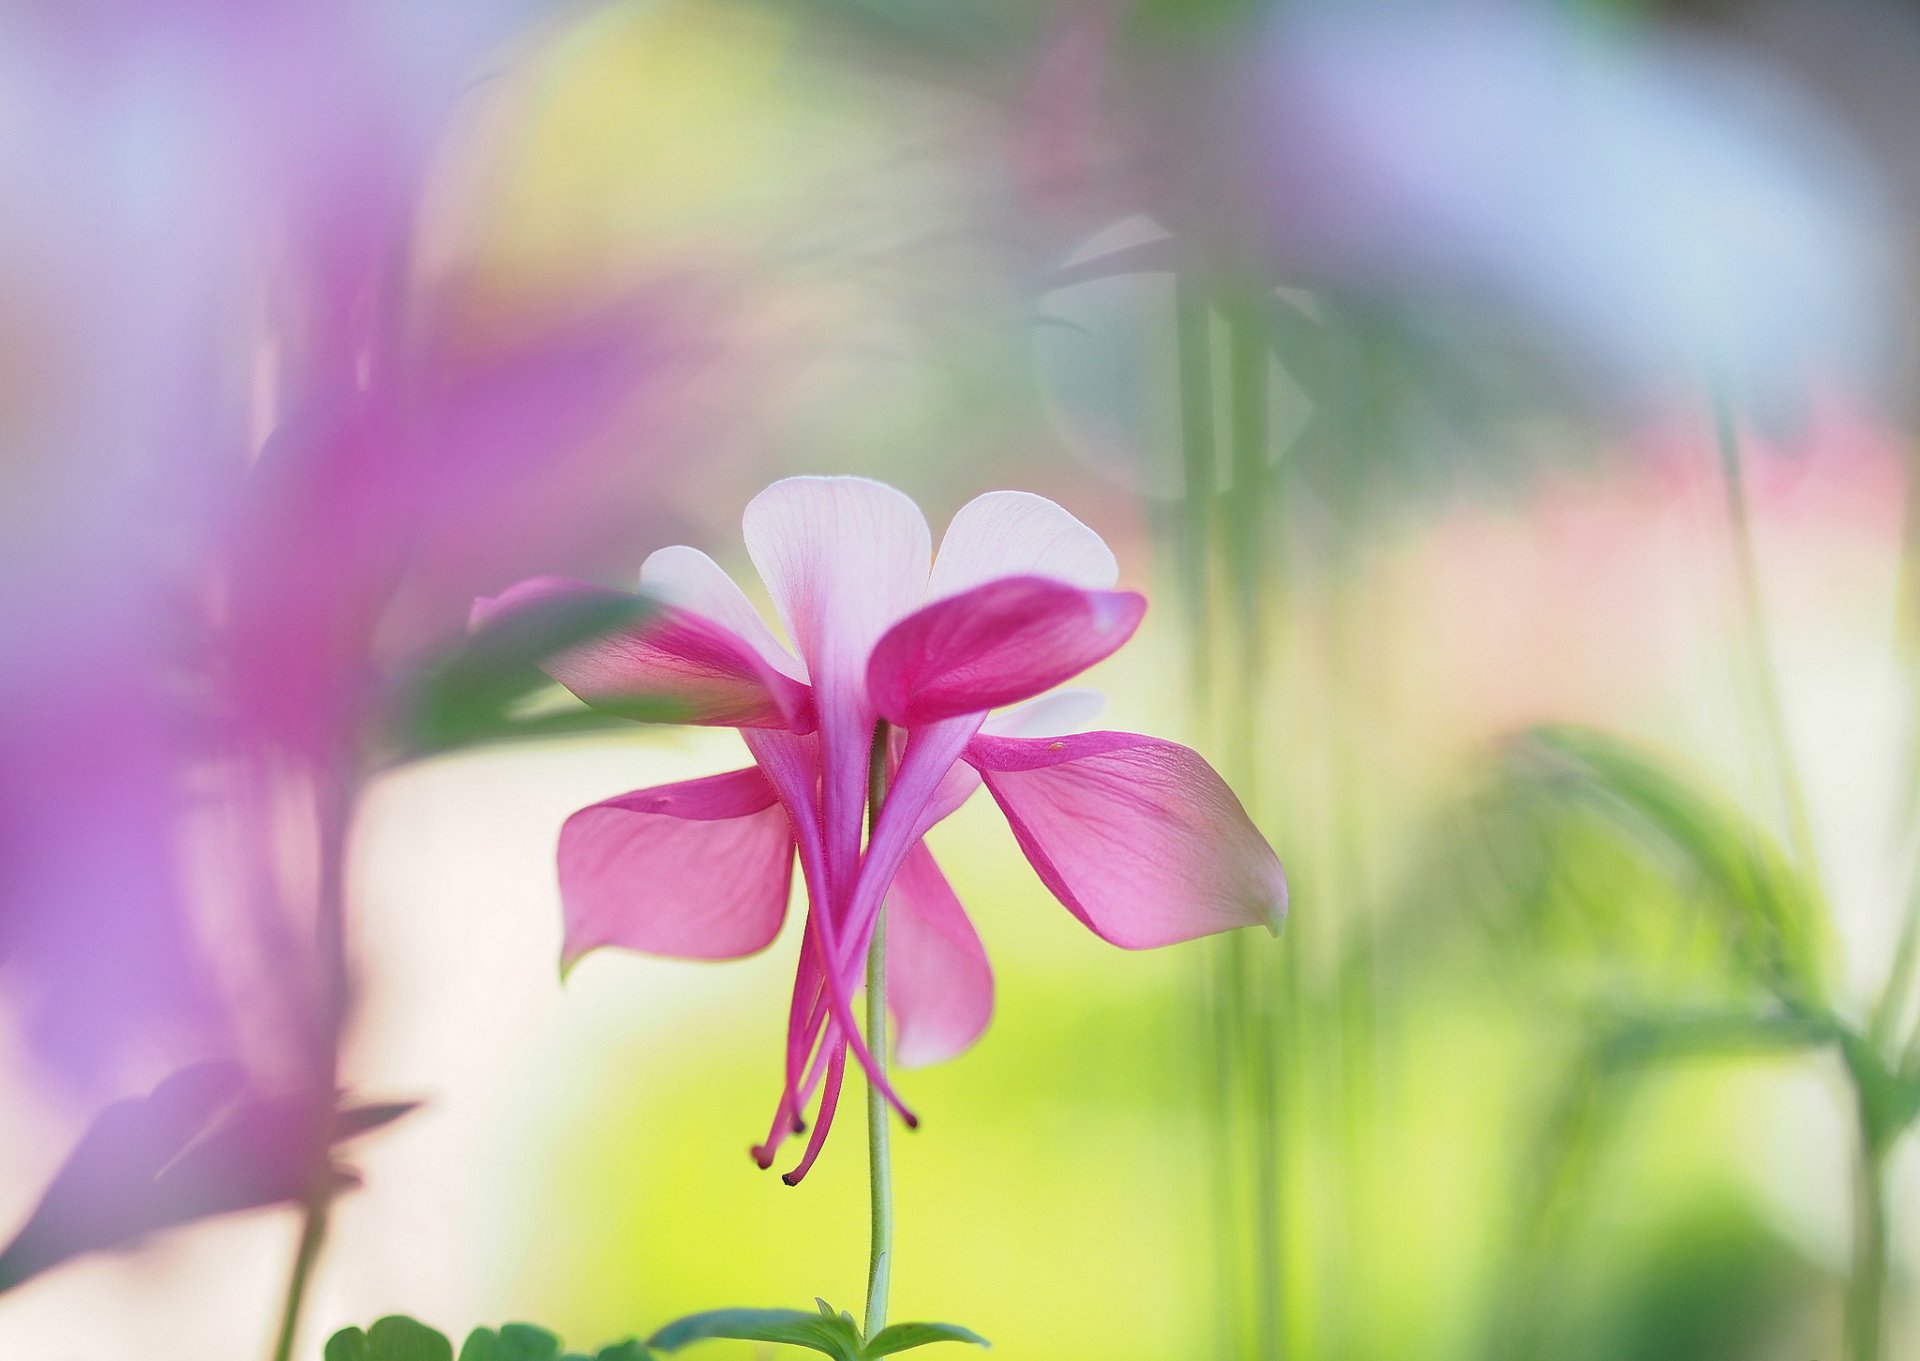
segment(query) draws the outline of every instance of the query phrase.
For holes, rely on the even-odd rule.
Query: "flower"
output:
[[[567,964],[603,945],[700,960],[746,957],[770,945],[783,923],[796,853],[810,900],[790,1010],[784,1092],[768,1139],[754,1155],[766,1167],[817,1088],[822,1094],[805,1155],[785,1180],[795,1184],[814,1163],[833,1118],[849,1052],[907,1123],[915,1123],[854,1023],[850,1002],[883,900],[891,902],[886,958],[901,1063],[912,1067],[955,1056],[981,1035],[992,1009],[992,976],[977,932],[921,838],[984,784],[1043,883],[1089,930],[1123,948],[1148,948],[1284,918],[1287,887],[1277,858],[1220,777],[1191,749],[1150,737],[1109,731],[1069,734],[1081,695],[1040,696],[1121,647],[1146,608],[1140,594],[1113,590],[1119,568],[1101,538],[1054,502],[1015,490],[986,493],[957,512],[935,557],[923,515],[906,495],[869,479],[805,477],[775,482],[746,507],[745,543],[794,645],[786,648],[714,560],[689,546],[664,548],[645,561],[639,585],[659,610],[627,630],[568,650],[545,663],[550,674],[583,700],[636,715],[739,728],[756,763],[745,770],[625,794],[574,813],[561,832],[558,854]],[[544,602],[610,591],[545,577],[475,604],[477,626]],[[869,810],[869,772],[879,732],[890,777],[878,807]]]

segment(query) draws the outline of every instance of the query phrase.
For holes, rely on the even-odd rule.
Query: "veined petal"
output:
[[[1145,598],[1132,592],[1089,591],[1041,576],[1003,577],[935,602],[901,620],[877,642],[867,667],[867,690],[877,712],[892,722],[910,728],[961,714],[978,713],[1041,694],[1108,656],[1131,637],[1145,611]]]
[[[1043,576],[1090,590],[1109,590],[1118,580],[1118,562],[1099,535],[1055,502],[1029,492],[993,491],[971,500],[955,514],[941,542],[929,581],[928,598],[937,600],[1004,576]]]
[[[814,721],[808,686],[772,667],[755,646],[721,624],[668,603],[634,626],[567,648],[541,664],[548,674],[588,704],[641,720],[738,727],[766,727],[811,731]],[[476,601],[472,618],[480,627],[517,610],[564,599],[631,598],[590,584],[558,578],[536,578],[516,584],[497,597]]]
[[[886,942],[888,998],[896,1024],[896,1056],[902,1067],[920,1067],[954,1057],[972,1045],[985,1030],[993,1010],[994,984],[986,953],[970,920],[927,847],[922,842],[906,855],[888,896]]]
[[[886,484],[858,477],[798,477],[778,481],[753,498],[744,512],[743,527],[747,548],[810,674],[819,682],[824,670],[858,680],[867,655],[883,631],[922,602],[929,574],[931,537],[923,516],[912,500]]]
[[[989,735],[1021,737],[1052,736],[1082,731],[1104,709],[1105,700],[1100,691],[1082,688],[1061,690],[987,716],[978,731]],[[981,785],[980,773],[963,761],[956,762],[941,779],[922,819],[928,829],[955,813]],[[894,763],[896,770],[907,742],[907,734],[896,728],[893,735]]]
[[[1225,783],[1197,753],[1176,744],[1135,734],[1097,732],[1050,739],[975,736],[966,753],[1006,816],[1024,853],[1050,891],[1098,936],[1126,949],[1155,947],[1238,927],[1263,924],[1276,931],[1285,919],[1287,888],[1280,862]]]
[[[806,681],[805,667],[777,640],[761,615],[735,581],[707,554],[690,546],[678,545],[657,550],[642,564],[639,580],[642,591],[651,597],[679,607],[722,626],[750,645],[772,669],[797,681]]]
[[[828,913],[842,914],[858,867],[874,713],[865,689],[867,657],[883,632],[922,601],[930,565],[930,534],[918,507],[905,495],[876,481],[847,477],[799,477],[776,482],[749,502],[742,520],[746,544],[811,678],[821,742],[821,811]],[[860,1058],[859,1040],[849,1037]]]
[[[731,959],[764,949],[777,935],[787,908],[795,849],[794,832],[770,782],[756,767],[736,772],[637,791],[582,809],[564,823],[559,842],[559,870],[565,930],[564,966],[599,946],[618,946],[653,954],[692,959]]]

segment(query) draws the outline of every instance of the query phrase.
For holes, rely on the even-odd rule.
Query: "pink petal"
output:
[[[1104,708],[1104,695],[1092,689],[1066,689],[989,715],[978,730],[989,735],[1022,737],[1051,736],[1082,731]],[[963,761],[955,763],[941,778],[922,819],[928,829],[957,811],[981,785],[980,774]],[[895,767],[906,744],[906,733],[894,729]]]
[[[788,902],[795,845],[792,829],[771,785],[756,767],[731,773],[638,791],[577,811],[563,826],[559,846],[559,870],[565,929],[563,968],[593,949],[609,945],[678,958],[730,960],[764,949],[778,934]]]
[[[920,1067],[954,1057],[972,1045],[984,1031],[992,1014],[994,986],[984,947],[953,890],[924,844],[917,844],[902,864],[887,899],[887,994],[896,1025],[896,1058],[903,1067]]]
[[[722,625],[669,603],[653,612],[636,625],[564,650],[542,664],[546,672],[585,702],[642,720],[739,727],[767,727],[809,731],[814,721],[808,687],[771,666],[756,647]],[[630,598],[598,586],[556,578],[539,578],[521,582],[499,596],[475,602],[473,619],[482,626],[522,609],[565,599]]]
[[[1091,590],[1108,590],[1118,581],[1118,563],[1099,535],[1060,506],[1044,497],[1017,491],[996,491],[979,496],[957,511],[944,536],[933,566],[928,592],[930,600],[952,595],[1002,576],[1043,576]]]
[[[778,481],[751,500],[742,521],[748,551],[768,588],[812,679],[821,746],[821,817],[827,882],[838,896],[853,882],[860,853],[869,751],[875,718],[865,690],[866,660],[879,635],[922,600],[929,570],[931,537],[916,505],[901,492],[868,479],[804,477]],[[829,910],[839,912],[845,905],[836,900]]]
[[[749,644],[772,669],[797,681],[806,681],[805,669],[775,637],[760,614],[734,580],[709,555],[689,546],[677,545],[654,551],[641,566],[640,585],[643,593],[716,623]]]
[[[966,750],[1042,881],[1071,912],[1103,939],[1127,948],[1150,948],[1242,926],[1263,924],[1276,931],[1284,920],[1287,896],[1285,877],[1277,858],[1224,781],[1194,752],[1177,744],[1127,733],[1095,732],[1048,740],[977,736]]]
[[[920,604],[925,592],[930,562],[930,534],[919,508],[904,494],[881,483],[858,477],[797,477],[776,482],[756,496],[745,509],[743,524],[746,546],[810,674],[818,681],[825,670],[857,681],[872,645],[889,626]]]
[[[1136,593],[1088,591],[1043,577],[1003,577],[926,606],[891,628],[875,647],[867,669],[867,690],[879,715],[908,728],[960,714],[979,713],[1042,693],[1106,657],[1130,638],[1145,611],[1145,599]]]

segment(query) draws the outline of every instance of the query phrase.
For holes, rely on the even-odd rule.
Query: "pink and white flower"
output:
[[[1146,607],[1142,595],[1116,590],[1117,562],[1097,534],[1050,500],[1013,490],[984,494],[957,512],[936,554],[922,513],[903,493],[867,479],[807,477],[776,482],[746,507],[745,541],[793,646],[784,646],[724,570],[698,549],[666,547],[645,562],[640,589],[662,606],[638,626],[549,659],[548,672],[589,704],[740,730],[756,763],[745,770],[620,795],[572,815],[558,845],[567,962],[603,945],[700,960],[744,957],[770,945],[783,923],[796,853],[810,901],[790,1012],[784,1090],[769,1139],[754,1152],[763,1167],[820,1091],[809,1147],[787,1181],[806,1175],[831,1125],[849,1053],[907,1122],[915,1122],[870,1052],[850,1006],[883,900],[888,903],[887,964],[899,1061],[910,1067],[953,1057],[977,1040],[992,1013],[992,972],[972,924],[922,838],[984,784],[1046,887],[1097,936],[1128,949],[1153,947],[1284,918],[1287,886],[1276,856],[1221,778],[1191,749],[1122,732],[1072,732],[1085,692],[1040,696],[1114,652],[1132,635]],[[476,624],[542,601],[600,589],[543,577],[476,604]],[[876,733],[885,734],[889,779],[879,808],[867,807]]]

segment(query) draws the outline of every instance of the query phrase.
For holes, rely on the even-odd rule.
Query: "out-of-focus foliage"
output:
[[[456,1361],[453,1348],[444,1334],[409,1317],[394,1314],[378,1320],[365,1330],[353,1326],[336,1332],[326,1343],[323,1361]],[[563,1350],[559,1337],[546,1329],[526,1323],[509,1323],[497,1329],[476,1328],[467,1336],[458,1353],[457,1361],[648,1361],[651,1354],[637,1339],[607,1345],[591,1355]]]

